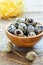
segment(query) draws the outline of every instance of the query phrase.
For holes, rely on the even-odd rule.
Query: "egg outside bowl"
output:
[[[34,45],[40,40],[43,35],[43,32],[42,32],[39,34],[35,36],[23,37],[16,36],[12,34],[7,30],[9,26],[9,25],[12,23],[8,24],[5,31],[6,31],[6,34],[9,39],[12,43],[13,44],[14,44],[20,47],[30,47]]]

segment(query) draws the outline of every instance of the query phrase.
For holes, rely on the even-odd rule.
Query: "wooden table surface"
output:
[[[5,53],[0,52],[0,65],[43,65],[43,36],[42,38],[37,44],[30,48],[21,48],[14,45],[13,50],[15,52]],[[11,22],[14,22],[15,19],[12,19],[8,20],[0,20],[0,29],[2,29],[2,31],[0,33],[0,44],[3,44],[4,47],[4,43],[7,43],[7,39],[8,40],[5,34],[5,29],[7,24]],[[18,17],[22,17],[20,18],[24,17],[28,17],[29,18],[30,17],[34,19],[34,20],[42,23],[43,25],[43,13],[34,13],[30,12],[32,13],[25,13]],[[28,51],[32,51],[32,50],[36,52],[38,56],[34,62],[30,62],[25,59],[25,56]],[[19,54],[21,55],[23,56],[19,56]],[[1,46],[0,49],[1,51]],[[18,52],[18,56],[17,54]]]

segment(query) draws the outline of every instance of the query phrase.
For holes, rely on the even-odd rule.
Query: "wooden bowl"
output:
[[[7,29],[11,23],[6,27],[6,34],[10,41],[14,44],[20,47],[30,47],[34,45],[40,40],[43,35],[43,32],[42,32],[39,34],[35,36],[23,37],[16,36],[10,33]]]

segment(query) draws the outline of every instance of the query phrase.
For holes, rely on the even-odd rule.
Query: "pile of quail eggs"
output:
[[[36,22],[34,22],[34,20],[30,18],[22,18],[24,19],[19,18],[17,19],[15,19],[17,20],[13,22],[15,23],[10,24],[9,28],[8,26],[8,31],[14,35],[21,37],[24,37],[35,36],[39,34],[43,31],[43,27],[40,23]]]

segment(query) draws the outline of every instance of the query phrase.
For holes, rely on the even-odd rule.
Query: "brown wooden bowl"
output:
[[[16,36],[10,33],[7,29],[11,23],[6,27],[6,34],[10,41],[14,44],[20,47],[29,47],[34,45],[40,40],[43,35],[43,32],[42,32],[39,34],[35,36],[23,37]]]

